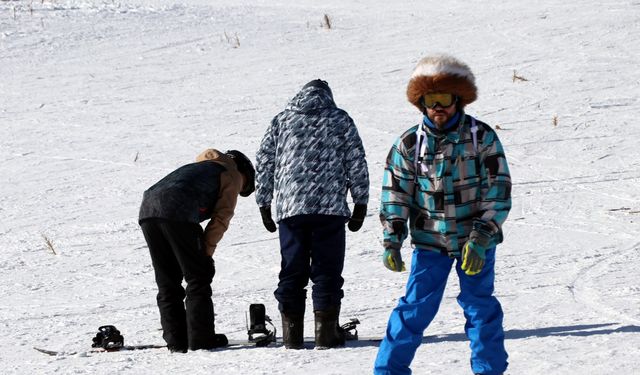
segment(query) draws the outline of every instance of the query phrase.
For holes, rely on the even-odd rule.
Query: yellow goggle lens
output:
[[[456,97],[452,94],[436,93],[431,94],[424,94],[423,99],[424,105],[428,108],[432,109],[439,105],[446,108],[450,106],[456,102]]]

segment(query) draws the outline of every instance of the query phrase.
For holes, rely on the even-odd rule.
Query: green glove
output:
[[[485,263],[485,255],[486,249],[472,241],[467,241],[464,246],[462,252],[462,265],[461,267],[467,276],[472,276],[480,273]]]
[[[383,263],[386,268],[392,271],[397,272],[406,271],[405,263],[402,260],[400,249],[386,248],[383,254]]]

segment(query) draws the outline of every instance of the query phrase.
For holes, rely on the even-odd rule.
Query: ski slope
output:
[[[371,199],[363,230],[348,234],[342,318],[358,317],[361,336],[382,336],[389,313],[403,292],[408,273],[391,273],[381,265],[381,229],[377,216],[384,158],[396,137],[421,119],[404,94],[413,65],[426,54],[447,52],[468,63],[476,77],[480,96],[466,111],[496,128],[509,159],[513,183],[513,208],[505,226],[505,242],[498,248],[496,294],[503,306],[510,374],[637,374],[640,351],[640,139],[640,1],[542,0],[536,2],[424,1],[164,0],[1,0],[0,5],[0,276],[0,366],[2,374],[371,374],[378,346],[356,342],[343,349],[288,351],[280,347],[199,351],[176,356],[159,349],[107,354],[86,353],[99,326],[112,323],[123,333],[126,344],[162,344],[153,268],[136,218],[143,191],[176,167],[191,162],[203,148],[238,149],[253,157],[268,124],[305,82],[319,77],[330,82],[337,105],[349,112],[362,136],[370,169]],[[279,329],[280,319],[274,296],[280,263],[277,235],[264,231],[253,195],[239,200],[236,214],[215,255],[217,272],[213,284],[217,331],[235,339],[246,339],[245,316],[250,303],[264,303]],[[459,286],[453,272],[439,312],[413,362],[414,374],[469,374],[469,347],[463,332],[464,318],[455,300]],[[53,358],[33,350],[34,346],[77,353]],[[304,334],[313,336],[313,317],[309,299]],[[410,246],[406,244],[402,255],[410,262]]]

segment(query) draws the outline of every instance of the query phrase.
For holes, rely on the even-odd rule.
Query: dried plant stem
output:
[[[323,19],[323,21],[322,25],[324,28],[331,29],[332,27],[332,23],[330,17],[326,14],[324,14]]]
[[[516,70],[514,70],[513,73],[512,79],[514,83],[516,80],[521,81],[528,81],[528,79],[524,78],[524,77],[517,74]]]
[[[48,249],[55,255],[57,255],[57,252],[56,252],[52,242],[51,239],[44,234],[42,234],[42,236]]]

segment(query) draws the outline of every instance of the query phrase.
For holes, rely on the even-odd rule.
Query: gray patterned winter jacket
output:
[[[274,198],[276,202],[276,221],[301,214],[322,214],[349,217],[350,213],[346,196],[349,189],[354,204],[367,204],[369,196],[369,179],[364,149],[354,122],[345,111],[337,108],[329,88],[312,86],[303,88],[288,104],[284,111],[275,116],[267,130],[256,156],[256,200],[260,207],[271,206]]]

